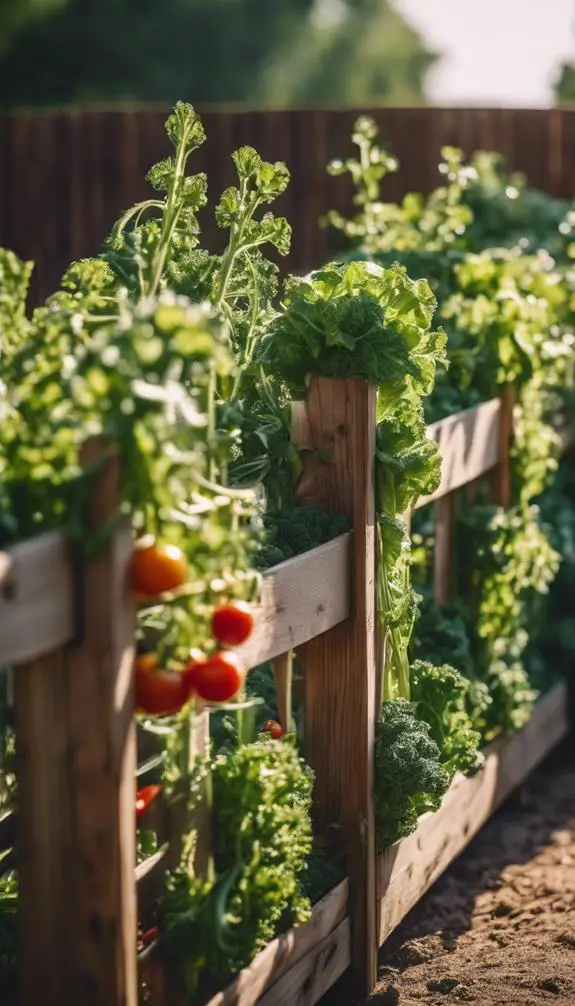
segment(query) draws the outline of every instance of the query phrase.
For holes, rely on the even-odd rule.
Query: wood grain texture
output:
[[[23,936],[19,958],[25,1006],[36,1005],[39,986],[45,1006],[136,1006],[136,918],[134,792],[136,753],[132,671],[135,617],[126,571],[133,546],[129,529],[114,532],[95,558],[85,564],[81,582],[83,634],[81,641],[15,672],[18,763],[18,818]],[[117,458],[110,457],[92,487],[88,525],[96,533],[116,516],[120,473]],[[88,464],[102,457],[103,446],[94,441],[86,446],[82,462]],[[44,920],[44,939],[35,939],[33,915]],[[53,963],[47,960],[45,946],[56,943]]]
[[[561,683],[553,687],[536,705],[530,722],[517,734],[499,739],[487,747],[485,767],[473,777],[456,776],[438,811],[422,817],[417,830],[409,837],[393,845],[377,858],[377,888],[379,904],[379,941],[381,945],[428,889],[469,843],[473,837],[503,801],[569,732],[566,686]]]
[[[272,987],[258,1002],[258,1006],[297,1006],[312,1006],[319,1001],[350,965],[351,926],[347,918],[327,937],[315,946],[313,950]]]
[[[433,556],[433,590],[435,603],[439,605],[445,604],[449,600],[451,583],[452,559],[452,533],[454,510],[454,499],[451,493],[437,500],[434,505],[435,529]]]
[[[238,649],[246,665],[252,667],[281,655],[334,627],[348,617],[350,609],[350,590],[351,534],[338,537],[317,548],[278,565],[263,575],[260,605],[255,611],[256,627],[250,640]]]
[[[167,850],[162,849],[147,858],[136,867],[135,878],[137,890],[137,902],[139,911],[147,911],[153,907],[164,891],[166,870],[168,866]]]
[[[292,711],[293,707],[292,698],[293,670],[293,650],[274,659],[273,664],[279,724],[288,732],[294,727]]]
[[[74,632],[73,593],[73,572],[70,553],[64,535],[51,533],[17,545],[7,552],[0,552],[0,667],[34,660],[70,641]]]
[[[499,460],[497,465],[490,475],[490,493],[492,501],[500,506],[509,508],[511,499],[511,462],[510,451],[513,434],[513,415],[515,396],[515,389],[511,386],[505,386],[502,391],[500,399],[499,448]]]
[[[352,154],[351,127],[360,112],[374,116],[384,140],[398,157],[403,169],[388,179],[386,200],[400,200],[409,191],[429,192],[438,185],[437,167],[444,144],[462,147],[468,156],[478,149],[496,149],[508,156],[510,169],[522,171],[545,191],[571,199],[575,157],[574,128],[575,112],[571,109],[531,110],[412,108],[302,108],[289,111],[251,108],[244,105],[200,108],[209,140],[198,152],[196,170],[207,170],[213,192],[220,192],[233,182],[230,153],[241,144],[253,145],[271,160],[284,159],[290,168],[292,183],[278,205],[278,212],[287,214],[298,236],[282,268],[297,273],[326,261],[333,243],[327,230],[318,228],[317,220],[333,207],[348,217],[353,213],[353,187],[347,177],[329,178],[324,167],[332,157],[344,158]],[[20,111],[0,117],[0,195],[0,222],[1,244],[38,263],[33,278],[33,299],[47,296],[56,286],[69,260],[94,253],[123,208],[147,196],[144,177],[151,164],[166,156],[167,146],[162,123],[171,109],[160,103],[134,106],[69,109],[62,111]],[[207,247],[214,245],[215,226],[209,215],[205,223]]]
[[[442,471],[441,484],[435,492],[419,499],[415,506],[415,510],[440,498],[484,474],[496,466],[500,459],[500,418],[501,404],[500,399],[493,399],[474,408],[446,418],[428,426],[427,431],[428,436],[437,443],[442,457]]]
[[[20,667],[15,678],[16,774],[18,793],[18,812],[16,820],[16,834],[19,862],[18,928],[19,932],[18,958],[20,997],[23,1006],[33,1006],[37,1003],[38,989],[42,989],[42,1002],[50,1006],[63,1006],[70,991],[69,971],[70,897],[71,878],[68,871],[74,855],[74,841],[71,817],[71,797],[67,777],[68,735],[67,678],[64,652],[60,649]]]
[[[375,537],[374,482],[375,391],[365,380],[311,378],[305,424],[298,421],[297,442],[305,429],[304,469],[298,488],[299,502],[324,507],[330,512],[350,516],[354,530],[351,582],[352,609],[348,620],[297,650],[305,680],[306,755],[316,775],[313,813],[319,830],[336,821],[341,823],[348,852],[347,872],[350,878],[352,934],[352,969],[359,988],[367,994],[375,983],[377,969],[376,950],[374,882],[373,761],[376,680],[374,647],[375,627]]]
[[[253,1006],[272,987],[268,1001],[268,996],[262,1001],[284,1006],[293,1003],[308,1002],[308,999],[290,998],[275,998],[271,996],[283,987],[278,984],[284,976],[289,976],[297,965],[304,960],[306,975],[310,974],[310,966],[320,946],[334,934],[347,917],[349,885],[346,879],[313,907],[312,916],[309,921],[292,929],[269,944],[238,976],[233,984],[210,999],[206,1006]],[[301,995],[301,977],[287,983],[291,990],[299,980],[298,991]],[[347,965],[349,961],[349,941],[347,951]],[[326,985],[324,991],[330,986]]]

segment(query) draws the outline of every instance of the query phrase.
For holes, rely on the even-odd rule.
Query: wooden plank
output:
[[[270,989],[258,1002],[258,1006],[283,1006],[299,1004],[303,1006],[312,1006],[319,1001],[328,990],[347,969],[350,963],[351,933],[350,920],[346,919],[327,937]]]
[[[524,780],[552,749],[568,734],[567,687],[562,682],[553,687],[536,705],[530,722],[516,734],[498,739],[486,748],[486,766],[472,778],[456,776],[437,813],[424,815],[417,829],[411,836],[396,843],[377,858],[377,887],[379,906],[379,941],[381,945],[428,889],[462,851],[505,798]]]
[[[435,502],[435,533],[433,559],[433,586],[435,603],[439,605],[445,604],[449,600],[451,581],[452,539],[453,507],[454,499],[452,494],[448,494]]]
[[[73,607],[73,573],[70,553],[65,537],[58,533],[51,533],[17,545],[13,549],[0,553],[0,667],[34,660],[70,641],[74,632]]]
[[[493,399],[474,408],[431,424],[427,429],[428,436],[437,443],[442,457],[442,475],[440,487],[433,493],[419,499],[415,506],[416,509],[442,497],[484,474],[498,464],[500,457],[500,416],[501,404],[499,399]]]
[[[375,622],[375,523],[373,469],[375,426],[375,390],[367,382],[355,379],[312,378],[305,408],[307,422],[297,424],[299,433],[305,428],[304,470],[297,491],[302,504],[313,504],[350,517],[354,530],[352,577],[353,606],[348,620],[298,649],[305,680],[306,755],[315,773],[314,816],[319,830],[340,821],[348,854],[347,871],[350,878],[352,933],[352,969],[358,987],[366,995],[373,988],[377,974],[374,889],[373,750],[376,711]],[[335,586],[340,590],[341,578]]]
[[[351,534],[345,534],[307,553],[280,564],[263,576],[261,600],[256,612],[257,626],[252,638],[240,650],[248,666],[265,662],[328,630],[349,616],[349,573]],[[0,554],[0,666],[28,661],[70,641],[74,632],[73,609],[73,571],[68,547],[64,535],[50,534],[18,545],[12,550]],[[304,593],[301,588],[302,582],[307,585]]]
[[[304,960],[308,961],[307,967],[309,973],[310,960],[315,956],[319,947],[346,921],[349,890],[349,885],[346,879],[313,907],[312,916],[309,921],[292,929],[271,942],[238,976],[233,984],[210,999],[206,1006],[251,1006],[274,985],[268,1001],[277,1005],[300,1001],[296,999],[270,997],[279,988],[276,984],[285,975],[291,975],[294,967]],[[349,947],[345,967],[349,963]],[[326,985],[324,991],[330,986]]]
[[[273,664],[276,692],[278,715],[279,722],[285,731],[289,732],[294,728],[292,708],[293,658],[293,650],[273,660]]]
[[[351,534],[344,534],[321,546],[278,565],[264,574],[260,602],[255,612],[256,627],[250,640],[238,649],[247,666],[251,667],[272,659],[302,644],[334,627],[347,618],[350,610],[350,570]]]
[[[135,875],[137,890],[138,911],[145,911],[152,908],[164,891],[166,869],[168,864],[166,851],[161,849],[145,860],[137,866]]]
[[[79,1006],[137,1006],[137,925],[135,872],[134,779],[136,768],[136,738],[133,671],[135,627],[135,610],[127,575],[132,548],[131,531],[118,530],[85,568],[83,587],[83,643],[67,651],[68,691],[66,700],[70,714],[67,736],[69,748],[68,777],[73,815],[73,850],[69,867],[69,912],[72,923],[68,951],[73,967],[69,1000]],[[92,488],[87,520],[91,533],[103,529],[116,517],[121,474],[118,456],[112,454]],[[84,446],[81,460],[86,467],[96,462],[109,448],[97,439]]]
[[[492,501],[500,506],[509,508],[511,500],[511,462],[510,451],[513,434],[513,416],[515,393],[513,386],[509,385],[503,388],[500,399],[501,404],[499,430],[499,460],[497,465],[490,475],[490,493]]]
[[[19,895],[18,899],[20,998],[23,1006],[34,1006],[40,987],[44,1003],[54,1006],[65,1001],[71,950],[68,946],[70,877],[67,871],[73,856],[73,839],[71,829],[70,793],[67,788],[66,671],[63,649],[59,649],[19,668],[15,678],[16,771],[18,798],[16,829],[19,858]]]
[[[137,1006],[134,781],[136,758],[133,676],[135,613],[126,573],[132,547],[131,534],[128,528],[114,533],[95,558],[85,564],[81,581],[83,638],[79,643],[18,668],[15,678],[15,706],[17,762],[20,942],[19,961],[22,1006],[36,1006],[39,986],[46,1006],[73,1003],[77,1006]],[[117,513],[119,466],[116,458],[110,458],[91,489],[89,528],[95,532],[108,525]],[[82,462],[88,464],[102,457],[102,447],[96,442],[87,446]]]

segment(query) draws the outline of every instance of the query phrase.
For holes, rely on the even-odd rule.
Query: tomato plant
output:
[[[238,656],[230,651],[221,651],[202,661],[190,662],[184,673],[186,687],[195,692],[203,699],[208,702],[220,703],[227,702],[236,696],[243,684],[244,678],[244,669]]]
[[[254,629],[254,618],[251,608],[246,602],[236,601],[222,605],[215,610],[212,619],[211,625],[213,636],[224,646],[229,647],[238,646],[248,639]]]

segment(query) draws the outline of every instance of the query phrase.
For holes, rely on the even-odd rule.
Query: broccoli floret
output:
[[[254,561],[259,569],[266,569],[296,555],[302,554],[350,530],[351,524],[348,518],[341,516],[332,516],[315,507],[296,507],[278,514],[267,514],[264,518],[264,536],[262,544],[255,557]]]
[[[482,736],[474,728],[465,704],[472,683],[452,667],[446,664],[438,666],[422,661],[416,661],[411,668],[411,696],[418,719],[425,721],[430,726],[430,735],[440,749],[442,765],[451,778],[456,771],[468,774],[476,770],[483,762],[478,750]]]
[[[254,564],[258,570],[264,570],[272,567],[284,561],[288,557],[284,553],[277,545],[265,543],[257,552],[254,557]]]
[[[408,835],[416,828],[418,817],[424,812],[437,809],[449,784],[449,776],[441,765],[441,753],[436,743],[431,739],[429,724],[417,719],[412,705],[406,699],[394,699],[384,703],[376,731],[375,744],[375,774],[374,799],[377,846],[380,851],[399,839]]]

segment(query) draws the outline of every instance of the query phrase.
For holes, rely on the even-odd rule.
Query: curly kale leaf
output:
[[[28,330],[29,324],[26,317],[26,303],[31,275],[33,270],[33,262],[22,262],[13,252],[0,248],[0,374],[6,365],[6,357],[9,352],[15,350],[24,338]]]
[[[264,531],[261,548],[255,555],[254,560],[258,568],[264,569],[310,550],[352,529],[351,522],[347,517],[330,515],[316,507],[295,507],[276,514],[268,513],[263,517]]]
[[[289,743],[266,740],[249,744],[217,756],[212,765],[215,849],[215,880],[212,884],[190,876],[182,869],[172,875],[163,903],[163,925],[167,950],[185,961],[192,956],[196,967],[205,967],[211,974],[222,979],[246,966],[276,934],[280,922],[286,917],[290,923],[303,921],[309,916],[309,902],[302,894],[301,881],[312,846],[311,817],[312,774]]]
[[[429,724],[417,719],[413,706],[405,699],[399,698],[385,702],[376,728],[375,747],[375,785],[374,800],[377,843],[379,851],[415,830],[420,814],[438,808],[449,784],[449,776],[442,766],[440,749],[431,738]]]
[[[376,467],[378,506],[385,511],[393,513],[403,513],[415,503],[419,496],[430,494],[438,488],[441,480],[441,457],[436,443],[426,437],[424,427],[420,431],[408,425],[399,418],[394,417],[378,422],[376,432],[376,456],[378,463]]]
[[[424,720],[430,726],[430,735],[440,748],[442,765],[451,778],[456,771],[468,774],[476,770],[483,762],[478,750],[481,739],[480,733],[475,729],[467,710],[467,699],[470,689],[470,682],[451,666],[445,664],[438,666],[422,661],[415,661],[411,667],[411,697],[418,719]]]

